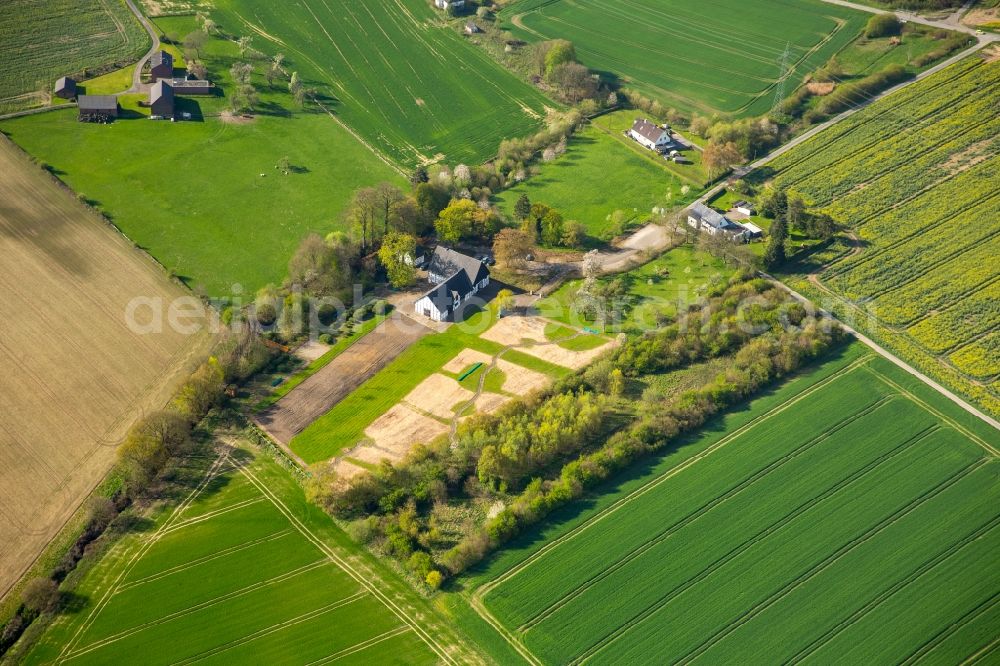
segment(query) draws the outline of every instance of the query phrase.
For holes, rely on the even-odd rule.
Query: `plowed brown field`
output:
[[[34,164],[8,140],[0,136],[0,432],[0,596],[4,596],[110,468],[116,446],[138,414],[164,406],[191,364],[208,350],[212,337],[205,331],[190,336],[172,330],[164,316],[164,332],[139,334],[126,325],[126,306],[135,296],[161,300],[165,304],[190,294],[168,280],[162,270]]]

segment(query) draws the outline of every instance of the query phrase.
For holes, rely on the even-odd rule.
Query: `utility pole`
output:
[[[771,115],[777,114],[784,96],[789,70],[790,42],[786,42],[785,48],[779,60],[780,68],[780,73],[779,78],[775,87],[775,93],[770,114]]]

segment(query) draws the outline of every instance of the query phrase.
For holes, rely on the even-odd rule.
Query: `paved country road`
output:
[[[847,331],[856,338],[871,348],[880,355],[919,379],[926,384],[954,402],[965,410],[1000,431],[1000,422],[980,411],[946,388],[914,368],[901,359],[879,345],[871,339],[836,318],[831,314],[816,306],[817,314],[836,320]],[[815,305],[805,296],[799,293],[772,276],[762,272],[761,275],[802,303],[807,304],[811,307]]]
[[[129,8],[137,18],[146,30],[152,41],[151,47],[143,57],[134,67],[132,86],[123,93],[137,93],[145,91],[141,80],[141,73],[145,64],[160,47],[160,42],[157,31],[152,24],[140,10],[136,6],[133,0],[124,0]],[[148,86],[144,87],[148,90]]]

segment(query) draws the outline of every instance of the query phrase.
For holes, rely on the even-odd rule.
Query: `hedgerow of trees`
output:
[[[633,462],[670,444],[681,434],[698,427],[719,411],[827,352],[840,338],[839,329],[809,316],[803,307],[766,281],[743,273],[712,288],[706,300],[657,331],[627,340],[586,369],[557,382],[554,386],[509,403],[492,415],[477,415],[462,423],[452,440],[446,437],[416,448],[397,466],[384,462],[375,471],[313,489],[313,497],[342,519],[351,520],[352,535],[400,561],[431,588],[436,587],[449,577],[457,575],[557,508],[582,496],[587,490]],[[712,358],[724,360],[724,370],[698,388],[664,398],[656,394],[628,395],[627,385],[645,376],[672,371]],[[483,518],[474,507],[499,507]],[[455,513],[465,516],[456,529]]]

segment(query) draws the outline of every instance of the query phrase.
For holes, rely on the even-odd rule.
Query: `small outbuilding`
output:
[[[77,85],[74,79],[67,77],[62,77],[55,83],[54,94],[55,96],[63,99],[71,99],[77,96]]]
[[[465,4],[465,0],[434,0],[435,7],[442,10],[456,10],[464,8]]]
[[[481,28],[474,22],[469,22],[465,23],[464,29],[465,33],[469,35],[477,34],[482,32]]]
[[[738,200],[733,205],[733,209],[738,212],[748,216],[756,214],[756,207],[750,202],[743,200]]]
[[[151,80],[155,82],[161,79],[173,79],[173,57],[170,53],[160,50],[153,54],[150,59],[150,72]]]
[[[118,117],[119,111],[117,97],[113,95],[80,95],[77,100],[79,113],[78,120],[85,122],[109,122]]]
[[[738,224],[746,230],[746,237],[747,241],[751,240],[755,240],[763,237],[763,230],[755,224],[745,221]]]
[[[166,80],[161,79],[154,84],[150,91],[149,104],[151,111],[151,118],[173,119],[175,115],[175,109],[174,90],[172,86],[168,84]]]
[[[206,80],[202,80],[183,78],[172,78],[166,81],[174,90],[177,95],[194,96],[206,96],[214,94],[214,88],[213,84]]]

